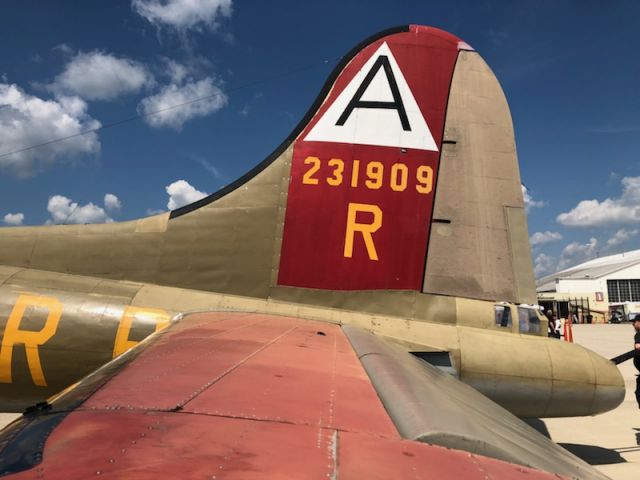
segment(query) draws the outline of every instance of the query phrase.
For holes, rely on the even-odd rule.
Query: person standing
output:
[[[636,377],[636,389],[635,393],[636,399],[640,409],[640,316],[636,316],[633,321],[633,325],[636,332],[634,338],[634,349],[635,353],[634,358],[634,365],[639,373]]]
[[[548,335],[549,337],[558,339],[561,338],[561,322],[551,310],[547,310],[545,314],[548,320]]]
[[[553,318],[555,334],[555,338],[560,339],[562,335],[562,323],[560,319],[554,314],[553,313]]]
[[[553,314],[551,310],[547,310],[545,313],[545,317],[547,318],[548,322],[548,337],[555,337],[555,323],[553,318]]]

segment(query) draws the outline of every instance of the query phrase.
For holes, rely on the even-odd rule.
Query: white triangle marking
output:
[[[364,65],[303,140],[308,141],[333,142],[396,147],[434,151],[438,151],[437,145],[410,89],[393,55],[385,41]],[[380,56],[386,56],[396,81],[399,94],[405,109],[410,130],[404,130],[397,108],[355,107],[343,125],[336,125],[356,94],[358,89]],[[381,67],[360,97],[359,101],[393,102],[393,94],[389,81]]]

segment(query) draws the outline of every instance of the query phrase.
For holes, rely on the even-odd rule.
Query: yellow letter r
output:
[[[378,261],[378,257],[372,234],[378,230],[382,225],[382,218],[383,214],[381,209],[376,205],[353,203],[349,203],[348,208],[346,231],[344,250],[344,257],[352,259],[354,238],[356,232],[361,232],[367,251],[370,260]],[[370,223],[357,223],[357,214],[361,212],[373,214],[373,221]]]

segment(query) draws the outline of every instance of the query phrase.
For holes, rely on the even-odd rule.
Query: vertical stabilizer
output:
[[[534,284],[510,113],[497,80],[476,52],[455,36],[434,28],[411,25],[391,29],[371,37],[349,53],[331,75],[310,111],[275,151],[244,176],[218,192],[180,209],[147,219],[103,225],[65,225],[3,229],[0,233],[0,264],[263,298],[269,298],[412,317],[453,321],[454,297],[533,302]]]
[[[535,286],[524,206],[511,117],[505,96],[495,76],[480,56],[474,51],[461,51],[458,57],[450,91],[429,247],[427,258],[424,291],[430,293],[523,303],[535,303]]]

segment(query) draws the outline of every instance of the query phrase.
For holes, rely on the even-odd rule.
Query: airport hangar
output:
[[[628,319],[629,315],[640,313],[640,249],[623,253],[597,258],[559,272],[543,277],[537,281],[537,290],[538,302],[546,311],[550,309],[561,318],[567,318],[571,315],[574,321],[582,323],[589,322],[590,318],[594,322],[609,322],[612,312],[617,311],[625,316],[622,320]]]

